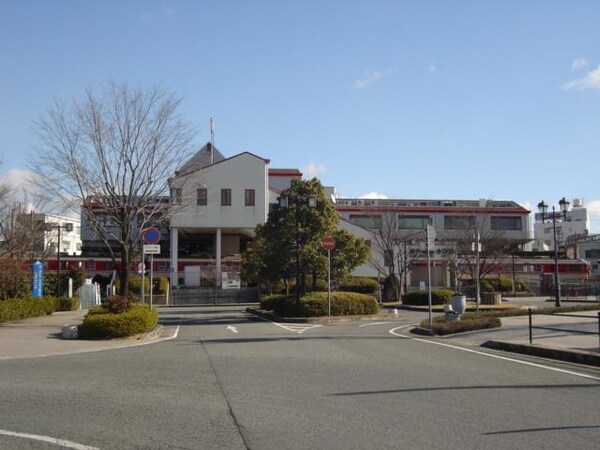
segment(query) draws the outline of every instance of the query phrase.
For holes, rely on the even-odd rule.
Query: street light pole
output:
[[[554,274],[555,306],[557,307],[561,307],[560,288],[559,267],[558,262],[558,245],[556,223],[556,213],[554,205],[552,205],[552,217],[553,233],[554,255]],[[564,219],[566,219],[566,215],[570,204],[564,196],[559,202],[560,209]],[[544,221],[546,213],[548,209],[548,205],[543,200],[537,205],[542,217],[542,221]]]
[[[61,281],[60,276],[61,270],[60,257],[61,247],[60,249],[61,233],[61,229],[65,229],[68,233],[69,232],[73,231],[73,223],[67,223],[63,225],[59,223],[44,223],[44,231],[50,231],[53,229],[57,229],[57,270],[56,291],[55,293],[56,297],[60,297],[61,287]]]

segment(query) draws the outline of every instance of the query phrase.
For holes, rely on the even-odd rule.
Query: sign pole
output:
[[[142,260],[140,265],[141,269],[141,300],[144,305],[145,302],[145,279],[144,275],[145,271],[145,255],[144,248],[142,248]]]
[[[153,256],[155,255],[151,254],[150,265],[150,307],[152,310],[153,302]]]
[[[321,248],[328,252],[327,268],[328,274],[328,316],[331,316],[331,252],[335,247],[336,242],[333,236],[327,235],[322,238],[321,244]]]
[[[331,250],[328,250],[328,316],[331,316],[331,261],[330,263]]]
[[[431,272],[430,249],[430,240],[431,236],[430,229],[431,225],[427,225],[426,232],[426,241],[427,263],[427,267],[428,289],[428,319],[429,327],[432,328],[432,299],[431,276]]]

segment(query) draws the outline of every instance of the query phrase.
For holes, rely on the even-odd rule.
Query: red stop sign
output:
[[[329,251],[334,249],[335,247],[335,240],[332,236],[328,235],[324,236],[321,242],[321,245],[322,249]]]

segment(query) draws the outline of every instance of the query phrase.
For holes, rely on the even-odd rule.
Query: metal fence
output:
[[[185,288],[172,291],[172,306],[197,305],[218,305],[231,304],[254,303],[258,303],[260,299],[258,288],[223,289],[213,288]]]

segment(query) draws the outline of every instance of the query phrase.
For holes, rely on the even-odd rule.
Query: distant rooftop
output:
[[[336,198],[336,206],[358,206],[393,207],[413,207],[442,208],[446,207],[461,208],[511,208],[520,209],[527,211],[524,207],[513,201],[495,200],[488,200],[484,199],[478,200],[449,200],[427,199],[379,199],[357,198]]]

